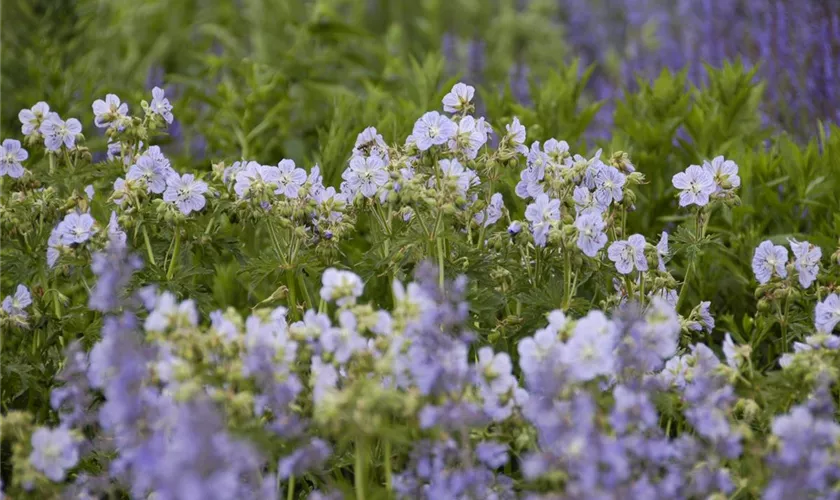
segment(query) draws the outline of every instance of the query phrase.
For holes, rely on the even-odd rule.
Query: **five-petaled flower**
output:
[[[19,141],[12,139],[5,139],[2,143],[2,147],[0,150],[0,177],[7,175],[12,178],[19,178],[23,175],[25,171],[21,163],[27,159],[29,155],[26,149],[22,148]]]
[[[171,173],[166,180],[167,187],[163,194],[164,201],[175,204],[182,214],[187,215],[194,211],[199,211],[203,209],[206,203],[204,194],[209,189],[205,182],[195,179],[194,174],[185,174],[181,177],[176,173]]]
[[[128,105],[121,102],[118,96],[114,94],[107,94],[105,100],[98,99],[91,105],[95,116],[94,124],[100,128],[105,128],[113,126],[120,127],[123,119],[127,116],[128,110]]]
[[[412,135],[415,144],[420,151],[425,151],[436,145],[446,144],[457,132],[457,125],[447,117],[435,111],[431,111],[426,113],[419,119],[415,122]]]
[[[780,245],[774,245],[769,239],[761,243],[756,249],[752,261],[752,268],[755,274],[757,281],[761,284],[768,283],[774,274],[782,278],[787,278],[787,273],[786,266],[788,259],[788,252],[786,248]]]
[[[612,243],[608,249],[608,256],[611,261],[615,263],[616,268],[620,274],[630,274],[635,268],[639,271],[648,271],[648,266],[644,251],[646,242],[643,236],[639,234],[635,234],[630,236],[627,240],[620,240]]]
[[[460,82],[454,85],[450,92],[445,95],[442,100],[445,112],[453,113],[461,111],[468,108],[474,96],[475,88]]]
[[[64,122],[57,114],[51,114],[41,124],[40,131],[44,138],[46,148],[50,151],[57,151],[61,149],[62,144],[68,149],[72,149],[75,147],[76,137],[81,134],[82,130],[81,122],[73,117]]]
[[[679,197],[679,206],[684,207],[694,204],[700,206],[704,206],[708,204],[711,195],[715,192],[716,186],[711,174],[699,166],[692,165],[687,168],[685,172],[681,172],[673,176],[672,181],[674,187],[681,190]]]
[[[164,90],[158,87],[154,87],[152,91],[153,98],[149,106],[149,108],[152,113],[160,116],[170,125],[173,121],[172,106],[169,101],[165,96]]]

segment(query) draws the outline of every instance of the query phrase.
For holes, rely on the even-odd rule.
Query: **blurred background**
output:
[[[833,0],[319,0],[5,0],[2,7],[2,136],[19,134],[18,111],[44,99],[63,116],[78,116],[92,135],[90,102],[114,92],[135,109],[157,84],[173,97],[177,120],[167,149],[198,168],[209,168],[209,160],[245,157],[266,161],[286,157],[327,166],[328,180],[337,175],[355,137],[365,125],[377,125],[388,141],[401,141],[420,112],[439,107],[439,90],[456,78],[479,87],[480,108],[493,124],[502,102],[534,105],[535,90],[574,80],[575,113],[593,106],[578,130],[567,131],[591,142],[610,138],[615,122],[616,100],[668,69],[685,71],[686,84],[705,85],[707,68],[739,59],[761,85],[761,124],[807,139],[827,123],[840,121],[840,87],[835,82],[840,69],[840,3]]]

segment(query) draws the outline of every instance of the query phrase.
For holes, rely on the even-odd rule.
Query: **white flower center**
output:
[[[428,134],[430,138],[434,138],[438,136],[440,132],[439,128],[436,126],[430,126],[428,132]]]

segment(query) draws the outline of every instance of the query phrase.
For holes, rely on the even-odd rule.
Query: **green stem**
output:
[[[156,265],[156,263],[152,249],[150,241],[145,225],[142,226],[142,231],[144,239],[146,249],[149,260],[152,265]]]
[[[288,305],[290,317],[295,320],[297,315],[296,298],[296,281],[295,274],[294,270],[290,269],[286,271],[286,277],[287,285],[289,292]]]
[[[365,461],[363,455],[363,440],[361,439],[356,443],[355,452],[354,483],[357,500],[365,500]]]
[[[384,440],[384,448],[383,452],[384,456],[384,460],[386,489],[390,497],[392,494],[392,476],[391,453],[391,445],[389,440]]]
[[[444,287],[445,278],[444,273],[444,243],[442,238],[438,237],[436,241],[437,245],[438,260],[439,274],[439,285],[442,291]]]
[[[180,248],[180,230],[176,226],[175,235],[174,246],[170,262],[168,267],[167,274],[167,280],[171,280],[174,274]]]
[[[683,302],[693,268],[693,262],[694,261],[690,262],[685,274],[683,282],[681,286],[676,307],[677,312],[679,313],[680,307]]]
[[[289,482],[287,488],[287,500],[293,500],[294,496],[295,482],[295,476],[291,475],[289,479]]]
[[[55,169],[55,155],[51,153],[48,153],[49,165],[49,170],[50,174],[53,174]]]
[[[566,311],[569,307],[571,299],[571,258],[570,251],[564,248],[564,283],[565,285],[564,290],[564,294],[563,307]]]

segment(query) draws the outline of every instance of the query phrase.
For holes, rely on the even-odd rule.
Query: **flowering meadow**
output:
[[[71,9],[81,20],[71,28],[38,2],[12,7],[43,21],[14,61],[4,58],[0,191],[0,499],[218,499],[840,499],[840,128],[829,123],[838,115],[827,80],[835,47],[802,35],[812,101],[767,76],[767,68],[727,59],[733,40],[682,51],[681,63],[667,64],[645,51],[622,54],[617,74],[580,31],[567,32],[574,60],[553,60],[555,22],[539,23],[542,2],[508,5],[469,36],[498,36],[483,71],[452,47],[450,32],[463,26],[399,22],[434,3],[375,2],[392,29],[373,36],[355,10],[337,1],[242,0],[242,11],[202,10],[188,2],[148,2],[135,12],[118,1],[97,6],[82,0]],[[130,21],[93,29],[83,21],[93,7],[102,16],[171,17],[158,41],[131,35]],[[756,12],[750,23],[773,25],[775,48],[785,11],[779,4]],[[205,23],[186,35],[170,32],[193,15]],[[282,29],[263,29],[267,11],[283,13]],[[626,12],[660,12],[655,2],[633,1]],[[247,36],[227,26],[240,17],[252,24]],[[702,3],[735,14],[743,2]],[[604,1],[570,11],[590,19]],[[501,67],[526,68],[525,85]],[[603,88],[624,73],[630,76],[618,91]],[[820,12],[805,8],[793,16],[803,23]],[[483,20],[484,9],[473,5],[463,16]],[[840,32],[830,14],[821,32]],[[295,50],[275,53],[283,36]],[[104,47],[125,57],[102,59]]]

